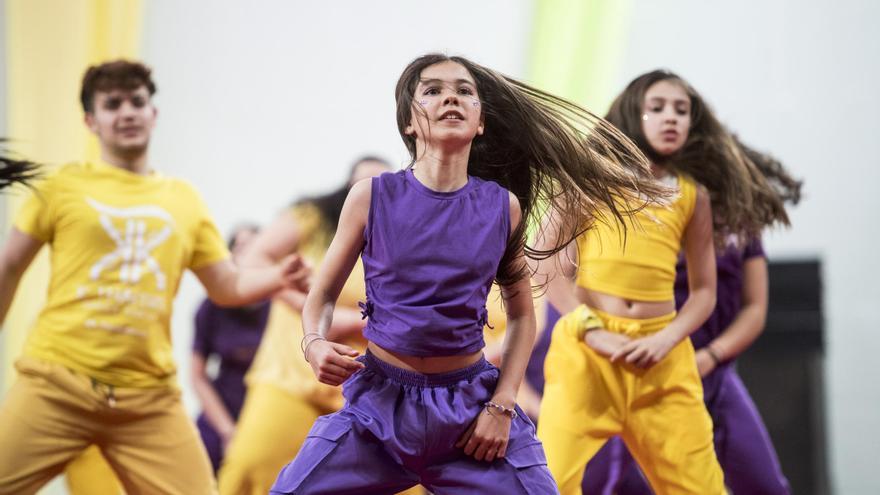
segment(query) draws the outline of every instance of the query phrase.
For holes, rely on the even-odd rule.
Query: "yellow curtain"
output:
[[[7,135],[15,141],[9,147],[39,162],[53,164],[97,158],[99,147],[82,122],[83,114],[79,104],[79,87],[81,78],[88,65],[114,58],[136,58],[140,51],[142,0],[6,0],[5,16],[7,89],[6,102]],[[49,268],[45,249],[33,263],[19,285],[15,299],[4,323],[4,340],[2,360],[4,382],[2,390],[6,391],[14,379],[12,364],[21,351],[26,335],[45,299]],[[24,194],[13,192],[3,198],[8,226]]]

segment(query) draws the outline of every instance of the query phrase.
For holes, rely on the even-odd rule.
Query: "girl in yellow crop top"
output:
[[[598,223],[563,252],[537,266],[538,283],[547,281],[547,298],[564,316],[557,322],[545,364],[546,382],[537,435],[544,443],[550,469],[563,494],[580,493],[584,467],[611,436],[620,435],[657,493],[725,494],[723,477],[713,446],[712,423],[702,400],[702,389],[689,336],[710,315],[715,303],[716,281],[712,206],[709,192],[695,181],[693,170],[676,166],[694,130],[706,128],[707,114],[684,81],[674,78],[646,81],[637,79],[617,98],[606,118],[636,142],[650,160],[655,178],[678,191],[677,197],[667,206],[651,206],[626,221],[624,230],[616,222]],[[689,270],[690,297],[676,314],[673,288],[677,256],[683,251]],[[556,236],[549,226],[559,223],[551,211],[537,244],[553,245]],[[725,186],[736,186],[732,173],[720,175]]]
[[[246,377],[247,393],[235,433],[226,449],[224,462],[218,474],[220,495],[235,494],[268,493],[279,471],[298,451],[316,417],[333,412],[343,404],[340,389],[318,383],[307,362],[297,358],[301,336],[300,311],[306,294],[289,291],[273,301],[268,323],[254,361]],[[377,175],[390,170],[389,163],[374,157],[362,157],[353,164],[348,183],[333,193],[300,201],[281,215],[253,241],[253,245],[245,254],[243,265],[269,265],[291,252],[298,252],[317,268],[334,234],[341,207],[351,185],[361,179]],[[355,273],[348,281],[340,296],[340,302],[334,313],[332,331],[339,338],[361,348],[363,344],[360,335],[364,324],[357,301],[365,299],[363,275]]]

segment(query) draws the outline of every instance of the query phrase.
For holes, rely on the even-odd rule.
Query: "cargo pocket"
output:
[[[272,494],[290,494],[297,493],[307,478],[321,466],[338,446],[340,441],[352,428],[350,421],[337,415],[331,415],[317,418],[302,446],[296,458],[283,469],[271,490]]]
[[[524,494],[537,495],[558,494],[558,488],[549,471],[541,443],[533,443],[506,453],[505,459],[515,470],[515,474]]]

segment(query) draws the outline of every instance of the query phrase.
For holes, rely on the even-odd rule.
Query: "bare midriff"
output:
[[[634,319],[647,319],[666,315],[675,311],[675,300],[661,301],[644,301],[632,300],[609,294],[592,290],[579,286],[576,291],[579,301],[594,309],[616,316]]]
[[[379,359],[395,367],[423,374],[445,373],[468,367],[482,358],[483,352],[479,351],[470,354],[451,356],[420,357],[401,354],[383,348],[374,342],[369,342],[367,348]]]

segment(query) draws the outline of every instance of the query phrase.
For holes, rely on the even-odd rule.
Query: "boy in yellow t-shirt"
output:
[[[192,269],[216,304],[241,305],[266,298],[283,287],[302,288],[307,272],[300,259],[291,256],[272,268],[237,270],[198,192],[186,182],[159,174],[148,166],[147,150],[157,113],[150,99],[156,90],[148,68],[139,63],[116,61],[90,68],[85,74],[81,96],[87,126],[99,138],[101,161],[63,166],[40,182],[19,212],[7,242],[0,253],[0,318],[5,317],[21,275],[43,244],[50,245],[51,272],[48,299],[31,332],[21,359],[15,364],[20,375],[0,407],[0,494],[34,493],[90,445],[97,445],[128,493],[214,493],[211,466],[191,421],[185,414],[176,385],[170,335],[171,305],[184,269]]]

